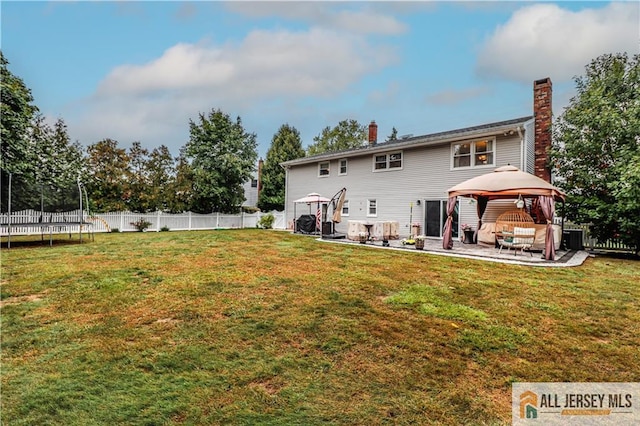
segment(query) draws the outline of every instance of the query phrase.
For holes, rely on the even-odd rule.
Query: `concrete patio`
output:
[[[380,249],[408,251],[417,254],[428,254],[466,258],[503,263],[545,267],[569,267],[581,265],[589,255],[587,251],[565,250],[557,250],[555,261],[548,261],[543,258],[541,252],[527,252],[514,254],[514,250],[508,251],[504,248],[501,255],[498,249],[490,246],[478,244],[465,244],[455,240],[453,250],[443,250],[441,239],[427,239],[423,250],[417,250],[414,245],[403,245],[401,240],[389,240],[389,246],[384,248],[381,241],[369,241],[363,244],[359,242],[346,239],[319,239],[320,241],[341,244],[350,244],[364,247]]]

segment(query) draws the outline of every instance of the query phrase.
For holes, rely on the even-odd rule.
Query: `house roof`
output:
[[[401,149],[441,144],[454,141],[492,135],[517,128],[532,120],[533,116],[527,116],[514,119],[469,127],[436,133],[393,140],[346,150],[323,153],[311,156],[291,160],[281,163],[281,166],[286,167],[318,162],[324,160],[329,160],[363,155],[367,155],[392,149]]]

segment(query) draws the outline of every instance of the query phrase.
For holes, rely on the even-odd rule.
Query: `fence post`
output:
[[[192,213],[190,210],[188,213],[188,230],[191,231],[192,229],[192,222],[191,218]]]
[[[124,211],[121,211],[120,214],[120,231],[123,232],[124,230]]]
[[[159,232],[160,230],[160,219],[161,211],[159,210],[157,210],[157,221],[156,232]]]
[[[219,212],[216,212],[216,228],[219,228]]]

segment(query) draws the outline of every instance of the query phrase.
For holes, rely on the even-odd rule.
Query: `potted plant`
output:
[[[468,244],[474,244],[474,232],[473,228],[469,225],[464,223],[461,227],[461,228],[463,232],[463,243]]]
[[[359,241],[361,244],[365,244],[367,240],[368,237],[367,232],[362,231],[358,233]]]
[[[424,235],[419,235],[414,238],[415,242],[415,248],[418,250],[423,250],[426,238],[426,236]]]

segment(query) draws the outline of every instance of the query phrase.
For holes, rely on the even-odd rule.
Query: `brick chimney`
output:
[[[374,146],[377,142],[377,130],[378,126],[373,119],[369,125],[369,134],[368,138],[369,146]]]
[[[535,157],[534,164],[534,174],[538,177],[550,183],[551,181],[551,171],[548,164],[548,151],[551,147],[552,135],[551,131],[552,121],[552,84],[550,78],[546,78],[534,81],[534,93],[533,108],[535,124],[535,134],[534,152]]]

